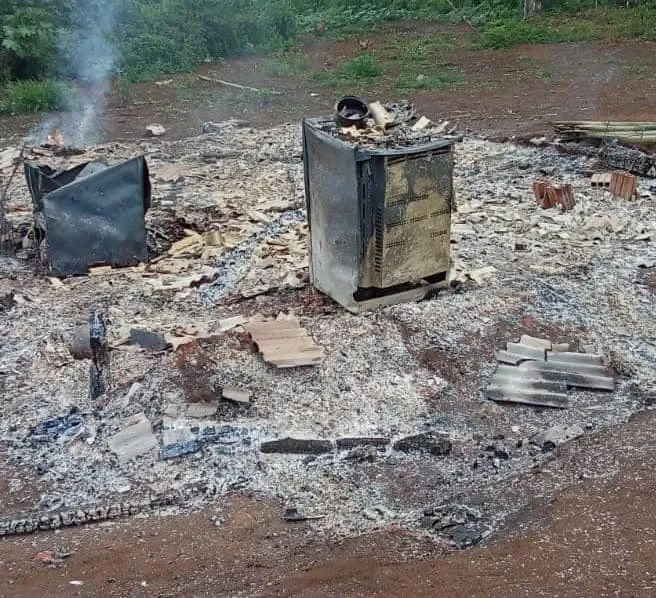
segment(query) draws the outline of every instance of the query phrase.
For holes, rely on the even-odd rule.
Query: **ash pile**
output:
[[[367,103],[363,99],[353,96],[346,96],[336,103],[334,118],[319,121],[320,130],[341,140],[365,148],[393,149],[427,144],[443,139],[461,139],[454,135],[457,127],[448,121],[435,123],[425,116],[420,116],[412,104],[406,101],[400,101],[383,104],[378,101]]]
[[[522,147],[469,137],[455,147],[453,182],[458,201],[448,241],[454,262],[448,293],[419,303],[401,303],[354,315],[310,289],[304,200],[301,128],[294,123],[263,131],[219,122],[195,138],[176,141],[149,138],[137,143],[90,146],[82,156],[49,155],[40,157],[59,172],[96,159],[115,164],[141,154],[147,157],[154,191],[145,226],[163,243],[157,257],[140,266],[89,268],[87,276],[48,278],[31,265],[28,234],[21,238],[15,256],[0,258],[0,385],[2,399],[0,475],[22,500],[0,511],[10,533],[32,530],[55,511],[54,526],[139,512],[152,513],[172,500],[185,509],[217,504],[216,496],[239,491],[277,498],[289,521],[305,515],[315,530],[351,536],[401,524],[459,544],[472,543],[524,506],[527,497],[551,494],[560,482],[549,476],[524,475],[559,455],[550,449],[566,439],[604,434],[604,428],[623,422],[651,399],[656,332],[656,227],[650,182],[640,180],[640,193],[625,200],[590,182],[598,156],[568,155],[551,145]],[[496,367],[494,350],[527,335],[570,347],[571,353],[599,355],[615,381],[612,393],[577,387],[565,380],[566,408],[501,403],[485,397]],[[13,231],[22,237],[33,221],[33,201],[21,177],[15,177],[5,206]],[[545,176],[570,187],[576,202],[568,209],[536,205],[531,183]],[[104,316],[110,361],[90,350],[106,343],[96,331],[95,305]],[[5,182],[12,173],[19,149],[0,152],[0,174]],[[81,357],[69,339],[83,325]],[[530,492],[517,492],[515,480],[535,480]],[[584,459],[575,475],[588,475],[595,459]],[[608,476],[618,464],[606,461],[599,466]],[[29,521],[14,516],[29,510]],[[517,379],[527,366],[511,371]]]

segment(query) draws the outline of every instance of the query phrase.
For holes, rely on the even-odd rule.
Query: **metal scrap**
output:
[[[107,329],[103,313],[96,311],[90,316],[90,332],[89,341],[91,352],[89,393],[90,399],[95,399],[103,395],[107,388],[107,382],[109,371],[109,362],[110,360],[109,347],[107,339]]]
[[[46,420],[38,424],[32,431],[29,437],[32,442],[52,442],[61,438],[69,439],[77,435],[82,429],[84,425],[84,419],[79,413],[71,413],[69,415]]]
[[[494,352],[499,364],[486,391],[486,398],[497,401],[520,403],[557,408],[566,408],[568,404],[567,393],[568,386],[598,390],[614,391],[615,386],[614,379],[608,376],[600,355],[552,350],[554,344],[549,340],[523,336],[521,343],[507,343],[507,350]],[[569,348],[559,344],[556,348]]]

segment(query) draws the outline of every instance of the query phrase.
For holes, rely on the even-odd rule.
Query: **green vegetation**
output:
[[[382,74],[383,70],[376,60],[373,53],[363,53],[352,59],[342,62],[336,69],[324,71],[315,75],[317,80],[328,86],[337,87],[347,84],[354,84],[364,81],[371,81],[376,79]]]
[[[566,14],[549,13],[524,22],[517,17],[505,18],[490,22],[486,26],[480,44],[483,48],[504,49],[520,44],[553,42],[599,40],[617,41],[630,39],[649,40],[656,40],[656,6],[645,6],[630,9],[622,8],[611,8],[586,11],[574,14]]]
[[[430,35],[417,38],[410,38],[406,35],[392,38],[386,45],[384,49],[384,57],[391,62],[396,62],[401,64],[418,65],[434,64],[438,57],[457,47],[456,39],[452,36],[438,35]]]
[[[105,76],[120,77],[119,93],[127,98],[127,83],[192,70],[205,61],[258,52],[271,55],[264,67],[270,76],[284,77],[301,75],[310,69],[308,59],[295,49],[304,37],[360,35],[384,22],[404,20],[436,20],[462,23],[465,18],[477,31],[444,36],[418,33],[395,36],[382,48],[376,48],[378,61],[368,52],[316,76],[323,83],[334,86],[377,79],[389,65],[412,70],[398,79],[400,88],[431,89],[458,83],[449,73],[436,72],[442,55],[458,46],[474,44],[480,48],[502,49],[525,43],[595,40],[656,39],[656,0],[633,0],[630,7],[620,6],[616,0],[545,0],[545,13],[533,19],[522,20],[521,3],[516,0],[363,0],[357,3],[347,0],[0,0],[0,91],[9,81],[29,81],[24,86],[13,84],[2,93],[2,110],[41,109],[62,105],[52,78],[73,81],[94,79],[95,61]],[[106,48],[88,41],[88,36],[99,30],[105,35]],[[84,68],[79,68],[80,57],[86,58]]]
[[[69,90],[63,83],[52,79],[45,79],[40,81],[28,80],[9,82],[2,91],[0,98],[0,113],[7,113],[36,112],[60,110],[67,108],[67,98]]]

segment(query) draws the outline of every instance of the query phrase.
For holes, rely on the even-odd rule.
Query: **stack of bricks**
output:
[[[635,176],[627,172],[621,171],[617,171],[612,173],[609,186],[609,190],[612,195],[626,200],[630,200],[637,196],[637,180]]]
[[[570,210],[575,206],[575,201],[571,187],[571,185],[567,184],[556,185],[544,180],[535,180],[533,183],[533,191],[536,202],[542,208],[547,209],[559,205],[565,211]]]

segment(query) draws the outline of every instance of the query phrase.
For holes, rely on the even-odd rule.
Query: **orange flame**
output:
[[[63,134],[59,129],[55,129],[52,134],[49,134],[46,138],[46,145],[52,146],[63,147],[64,145],[64,138]]]

